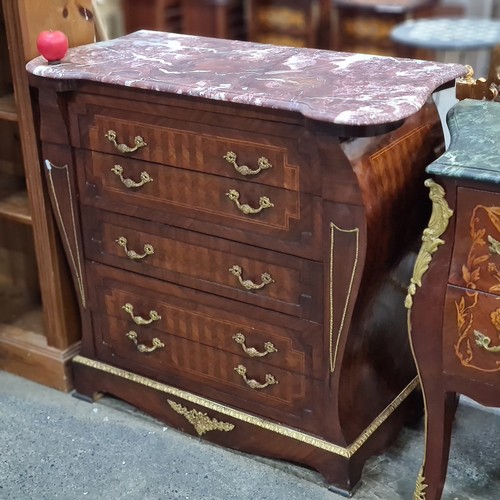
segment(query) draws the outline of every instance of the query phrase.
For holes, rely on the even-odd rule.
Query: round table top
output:
[[[476,50],[490,48],[500,44],[500,20],[469,18],[431,18],[427,19],[409,20],[398,25],[392,30],[391,38],[401,44],[425,49],[457,51]]]
[[[334,0],[334,7],[347,8],[355,8],[379,13],[394,14],[402,14],[414,10],[428,6],[436,2],[434,0]]]

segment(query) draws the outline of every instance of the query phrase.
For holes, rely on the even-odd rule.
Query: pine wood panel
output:
[[[45,30],[59,30],[64,32],[68,38],[70,47],[81,45],[95,41],[95,20],[91,0],[51,0],[47,2],[36,0],[20,0],[18,13],[19,19],[19,25],[21,29],[20,38],[22,42],[20,54],[24,60],[28,61],[39,55],[36,46],[36,40],[39,33]],[[50,11],[50,15],[46,14]]]

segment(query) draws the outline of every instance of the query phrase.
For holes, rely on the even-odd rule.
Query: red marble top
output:
[[[28,71],[36,75],[54,79],[82,79],[129,87],[202,97],[214,100],[233,102],[299,112],[309,118],[342,125],[366,126],[393,123],[406,118],[419,110],[435,89],[466,73],[466,68],[460,65],[358,54],[351,54],[313,49],[295,48],[149,31],[144,30],[115,39],[70,49],[59,65],[49,65],[41,56],[27,64]]]

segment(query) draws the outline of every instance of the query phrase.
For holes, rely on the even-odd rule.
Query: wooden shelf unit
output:
[[[31,225],[32,221],[31,212],[29,206],[28,193],[25,191],[18,191],[0,200],[0,216],[1,218],[5,217],[20,223]]]
[[[78,312],[67,266],[49,205],[47,192],[43,181],[37,136],[34,125],[32,105],[25,64],[36,55],[35,38],[40,31],[48,29],[61,30],[66,33],[72,46],[93,41],[95,31],[90,0],[75,1],[57,0],[1,0],[0,17],[0,133],[3,141],[0,150],[0,173],[2,180],[0,187],[0,369],[4,370],[66,392],[73,387],[69,361],[79,351],[80,333]]]

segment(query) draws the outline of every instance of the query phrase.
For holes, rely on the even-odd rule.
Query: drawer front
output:
[[[298,145],[301,140],[301,128],[296,125],[290,125],[249,118],[237,121],[233,116],[217,113],[197,112],[169,106],[156,105],[119,100],[111,101],[116,107],[110,107],[110,100],[103,101],[98,96],[80,96],[78,103],[72,106],[72,116],[76,123],[73,141],[78,147],[196,171],[294,190],[299,190],[299,167],[309,164],[309,157],[298,152]],[[319,182],[313,189],[313,182],[306,177],[303,189],[320,191]],[[245,130],[237,129],[243,125]]]
[[[269,246],[280,246],[290,253],[297,251],[320,254],[319,234],[314,234],[319,228],[319,223],[314,224],[312,213],[319,214],[319,200],[307,194],[207,174],[91,152],[86,152],[79,156],[78,169],[81,199],[84,204],[173,225],[187,225],[186,219],[197,221],[196,225],[188,224],[194,229],[230,239],[237,239],[263,246],[258,238],[265,240]],[[151,179],[139,187],[128,187],[113,170],[117,164],[123,171],[122,177],[140,182],[141,177]]]
[[[157,223],[148,223],[142,220],[88,208],[83,212],[85,243],[85,253],[87,258],[127,270],[162,279],[269,309],[322,322],[322,267],[320,263],[281,254]]]
[[[89,278],[92,284],[89,304],[92,311],[124,322],[128,329],[132,329],[142,334],[152,330],[163,336],[167,335],[178,337],[241,357],[247,361],[258,360],[259,365],[282,369],[320,380],[323,372],[322,368],[323,348],[322,325],[265,310],[226,299],[221,299],[202,292],[150,278],[141,277],[110,267],[97,264],[89,264]],[[119,333],[123,338],[128,330]]]
[[[500,386],[500,297],[494,295],[452,286],[448,286],[446,298],[446,306],[443,333],[443,360],[445,372]]]
[[[500,196],[494,193],[470,189],[458,188],[456,215],[457,216],[455,242],[449,280],[451,284],[500,295]]]
[[[201,386],[206,397],[290,424],[313,430],[312,420],[315,416],[314,407],[314,396],[319,397],[322,383],[295,373],[264,364],[259,360],[237,355],[177,336],[167,334],[151,328],[138,327],[130,322],[111,317],[93,315],[93,322],[96,335],[97,352],[99,359],[114,365],[183,389],[199,393]]]

